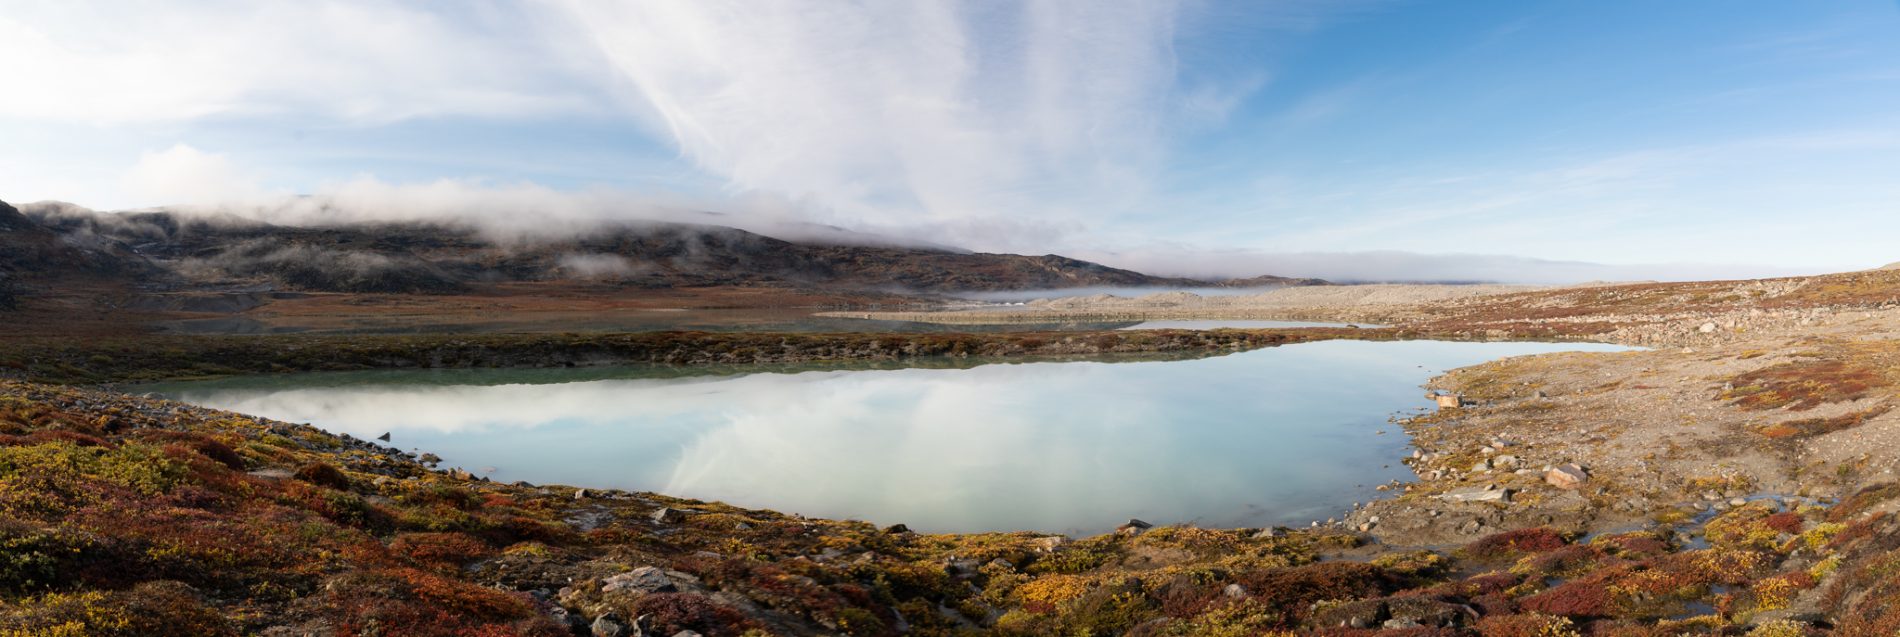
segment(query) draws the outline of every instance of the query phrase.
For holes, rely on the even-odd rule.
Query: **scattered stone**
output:
[[[1272,528],[1263,529],[1250,536],[1254,539],[1269,539],[1282,537],[1286,535],[1286,531],[1280,527],[1274,527]]]
[[[583,500],[587,499],[589,495],[587,489],[581,488],[583,489],[577,489],[574,494],[574,500]]]
[[[1069,543],[1069,538],[1065,536],[1056,535],[1054,536],[1046,536],[1033,539],[1031,543],[1038,551],[1046,553],[1053,553]]]
[[[1573,490],[1580,488],[1588,479],[1588,473],[1579,465],[1572,463],[1554,467],[1545,472],[1545,482],[1560,489]]]
[[[1138,535],[1152,528],[1154,525],[1138,519],[1131,519],[1129,522],[1117,528],[1115,533],[1123,535]]]
[[[661,507],[649,515],[650,519],[657,523],[670,524],[677,524],[685,521],[687,517],[685,512],[675,509],[665,507]]]
[[[602,591],[604,593],[626,590],[647,594],[659,592],[670,592],[676,590],[674,583],[659,567],[645,566],[628,572],[612,576],[603,580]]]
[[[1378,626],[1386,614],[1386,603],[1382,600],[1373,599],[1340,603],[1326,608],[1315,614],[1313,622],[1317,627],[1362,629]]]
[[[1476,486],[1451,490],[1438,496],[1439,499],[1449,502],[1492,502],[1507,503],[1511,501],[1512,490],[1494,488],[1486,486]]]
[[[1731,507],[1739,507],[1747,505],[1747,500],[1741,497],[1735,497],[1728,502]]]
[[[392,434],[390,432],[386,432],[377,437],[377,441],[378,440],[385,442],[389,442],[392,438]]]
[[[966,578],[973,577],[978,574],[980,565],[975,559],[963,558],[953,558],[945,562],[945,573],[954,577]]]
[[[595,619],[589,628],[593,637],[627,637],[627,628],[622,624],[611,614],[603,614]]]
[[[1223,595],[1231,599],[1240,599],[1244,598],[1248,595],[1248,591],[1242,586],[1238,584],[1229,584],[1223,590]]]
[[[1698,328],[1698,332],[1706,334],[1715,332],[1718,328],[1717,324],[1713,322],[1705,322]]]
[[[896,535],[913,533],[905,524],[899,523],[888,527],[883,531],[887,534]]]

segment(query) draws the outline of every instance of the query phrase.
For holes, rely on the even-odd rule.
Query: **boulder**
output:
[[[628,572],[608,577],[603,581],[602,592],[607,593],[625,590],[643,593],[670,592],[676,590],[676,586],[668,575],[661,568],[646,566]]]
[[[1579,465],[1572,463],[1554,467],[1545,471],[1545,482],[1560,489],[1573,490],[1580,488],[1588,479],[1588,473]]]
[[[1490,502],[1507,503],[1511,501],[1512,490],[1492,487],[1467,487],[1452,490],[1438,496],[1439,499],[1449,502]]]
[[[1138,519],[1131,519],[1129,522],[1117,528],[1115,533],[1123,535],[1138,535],[1152,528],[1154,525]]]
[[[674,524],[680,523],[685,521],[687,517],[686,513],[682,511],[665,507],[661,507],[649,515],[650,519],[657,523]]]
[[[627,627],[619,622],[616,617],[611,614],[603,614],[595,619],[590,628],[590,632],[593,637],[625,637],[629,634]]]
[[[1384,600],[1373,599],[1340,603],[1328,606],[1313,614],[1312,622],[1315,628],[1350,628],[1361,629],[1377,627],[1386,619],[1386,604]]]

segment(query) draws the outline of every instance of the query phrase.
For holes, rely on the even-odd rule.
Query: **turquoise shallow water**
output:
[[[644,368],[306,374],[165,385],[152,390],[188,402],[322,427],[367,439],[391,431],[396,446],[434,452],[453,465],[498,479],[643,490],[817,516],[905,524],[922,531],[1038,530],[1079,534],[1102,532],[1132,517],[1156,523],[1193,522],[1208,526],[1300,525],[1377,496],[1374,485],[1411,476],[1399,459],[1409,452],[1407,437],[1388,419],[1429,405],[1419,385],[1441,371],[1507,356],[1560,351],[1614,351],[1621,347],[1583,344],[1328,341],[1285,346],[1195,360],[997,363],[965,368],[785,370],[694,375],[697,370]]]

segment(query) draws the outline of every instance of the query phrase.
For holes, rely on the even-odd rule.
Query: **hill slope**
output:
[[[150,264],[150,271],[136,271],[144,280],[174,286],[242,287],[339,292],[446,293],[484,283],[572,280],[603,281],[636,288],[767,285],[862,290],[937,292],[1103,287],[1213,286],[1213,282],[1154,276],[1060,256],[968,253],[939,248],[799,243],[720,226],[649,222],[619,223],[573,237],[500,241],[468,226],[412,223],[289,227],[242,219],[188,216],[170,212],[103,213],[61,203],[36,203],[6,218],[36,245],[60,245],[71,250],[20,251],[18,267],[61,268],[81,255],[108,255],[110,263]],[[1257,285],[1312,284],[1318,281],[1262,277],[1245,281]]]

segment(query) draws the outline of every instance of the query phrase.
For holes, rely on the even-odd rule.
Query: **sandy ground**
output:
[[[1132,297],[1105,294],[1032,300],[1020,306],[930,311],[828,312],[824,316],[953,324],[979,324],[1097,320],[1244,319],[1316,320],[1346,322],[1397,322],[1421,317],[1414,311],[1422,304],[1472,297],[1534,291],[1546,288],[1515,285],[1420,285],[1374,284],[1342,286],[1310,286],[1279,288],[1255,294],[1206,296],[1180,290]]]
[[[1787,321],[1763,313],[1755,323],[1706,320],[1686,330],[1618,330],[1608,340],[1647,340],[1654,348],[1618,353],[1570,353],[1512,358],[1455,370],[1431,381],[1430,387],[1461,396],[1466,404],[1402,421],[1418,449],[1410,461],[1419,481],[1388,486],[1397,497],[1366,504],[1336,522],[1395,545],[1442,547],[1503,530],[1546,523],[1589,533],[1682,524],[1748,502],[1767,500],[1781,505],[1838,498],[1865,485],[1893,481],[1900,472],[1900,413],[1892,412],[1900,375],[1900,309],[1826,313],[1824,317]],[[1575,463],[1587,476],[1577,488],[1558,488],[1547,478],[1550,469]],[[1505,501],[1465,501],[1479,494],[1509,492]]]

